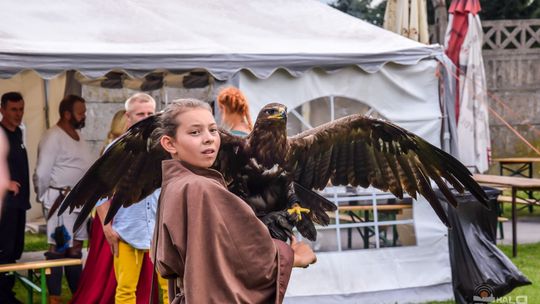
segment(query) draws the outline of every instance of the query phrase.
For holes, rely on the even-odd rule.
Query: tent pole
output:
[[[330,112],[331,116],[330,121],[331,121],[335,120],[335,108],[334,99],[334,95],[330,95],[329,97],[330,107]]]
[[[44,105],[45,117],[46,129],[49,129],[50,125],[49,110],[48,93],[49,89],[49,82],[47,79],[43,79],[44,91],[44,99],[45,103]]]

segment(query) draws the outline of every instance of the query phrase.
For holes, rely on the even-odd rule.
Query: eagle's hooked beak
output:
[[[288,118],[287,117],[287,115],[286,108],[282,107],[278,107],[280,108],[277,108],[277,113],[269,116],[267,116],[271,119],[276,119],[280,120]]]

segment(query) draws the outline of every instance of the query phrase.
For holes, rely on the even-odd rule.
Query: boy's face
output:
[[[175,159],[179,159],[197,167],[209,168],[214,163],[220,146],[220,138],[217,126],[213,116],[208,110],[202,108],[198,108],[182,113],[175,118],[179,124],[175,137],[171,139],[171,150],[169,151]]]
[[[144,102],[134,101],[129,111],[126,112],[127,122],[127,126],[128,128],[140,121],[154,114],[155,114],[155,104],[148,102]]]

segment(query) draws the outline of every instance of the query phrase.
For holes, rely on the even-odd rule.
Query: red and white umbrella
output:
[[[456,103],[455,107],[457,127],[459,158],[466,166],[477,172],[484,172],[488,169],[491,147],[490,140],[486,82],[484,66],[482,55],[483,32],[478,12],[481,10],[479,0],[453,0],[450,6],[448,27],[445,39],[446,54],[454,63],[457,68],[456,91]]]

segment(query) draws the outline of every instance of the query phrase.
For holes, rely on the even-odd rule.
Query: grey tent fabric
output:
[[[205,69],[220,81],[228,79],[241,70],[248,70],[258,78],[266,79],[277,69],[286,69],[292,76],[297,77],[307,70],[313,68],[320,68],[330,72],[354,65],[370,73],[377,72],[385,63],[392,62],[404,65],[414,65],[423,59],[439,57],[442,53],[442,49],[435,47],[424,48],[401,50],[393,53],[373,54],[366,55],[362,54],[218,54],[206,55],[196,54],[168,55],[138,54],[124,54],[120,55],[110,54],[27,54],[0,53],[0,78],[9,78],[23,70],[35,70],[44,78],[49,79],[66,70],[75,69],[88,77],[93,78],[101,77],[112,70],[119,70],[124,71],[132,77],[141,78],[154,71],[159,67],[165,67],[169,72],[180,73],[194,69]]]

